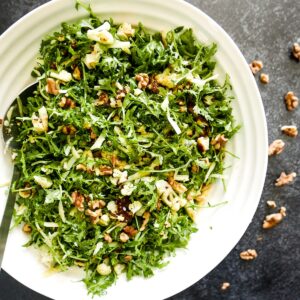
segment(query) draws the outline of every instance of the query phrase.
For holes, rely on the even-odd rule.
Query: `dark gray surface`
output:
[[[290,47],[294,41],[300,40],[300,0],[210,0],[205,1],[197,0],[189,0],[196,6],[203,10],[223,27],[237,44],[248,61],[258,57],[265,63],[264,71],[270,75],[270,83],[266,85],[259,85],[266,112],[270,141],[277,138],[281,138],[287,143],[284,153],[270,159],[263,194],[258,209],[252,222],[242,239],[221,264],[205,277],[188,289],[168,300],[224,299],[269,300],[279,300],[283,299],[294,300],[300,299],[300,184],[299,176],[293,185],[280,188],[274,187],[274,181],[282,171],[299,173],[300,158],[300,150],[299,137],[295,139],[283,136],[280,131],[280,126],[293,124],[299,127],[300,119],[300,108],[293,112],[286,111],[283,100],[284,94],[290,89],[300,96],[300,63],[290,58]],[[47,0],[0,0],[0,33],[24,14]],[[4,272],[0,272],[0,300],[46,300],[46,298],[21,285]],[[279,226],[269,231],[262,231],[261,225],[265,215],[271,211],[266,206],[266,201],[271,199],[275,200],[277,204],[287,206],[287,217]],[[239,256],[240,251],[254,247],[258,253],[257,259],[250,262],[240,261]],[[220,286],[223,281],[229,281],[232,285],[226,292],[220,292]]]

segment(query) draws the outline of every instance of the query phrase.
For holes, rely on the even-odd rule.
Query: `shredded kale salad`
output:
[[[89,293],[101,295],[123,272],[129,280],[135,276],[151,277],[155,269],[164,267],[167,263],[166,258],[173,254],[177,248],[185,248],[192,233],[196,232],[195,219],[197,210],[205,198],[205,190],[223,173],[226,142],[238,131],[232,112],[229,78],[220,84],[214,71],[216,63],[213,57],[217,50],[216,44],[205,45],[196,40],[191,29],[179,27],[167,32],[150,32],[141,23],[136,26],[127,23],[117,24],[111,20],[101,20],[90,11],[90,17],[73,24],[62,23],[60,30],[44,38],[41,44],[39,57],[32,73],[37,79],[38,84],[33,95],[19,104],[19,115],[11,120],[19,127],[16,141],[20,146],[14,153],[14,162],[20,173],[20,177],[12,186],[17,193],[16,224],[23,224],[23,230],[31,238],[25,246],[33,245],[43,249],[51,257],[50,268],[61,271],[76,265],[85,270],[84,282]]]

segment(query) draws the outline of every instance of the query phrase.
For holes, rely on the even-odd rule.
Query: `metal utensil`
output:
[[[25,102],[28,97],[33,95],[33,93],[36,89],[37,83],[34,84],[29,86],[23,90],[20,94],[13,102],[7,111],[4,118],[3,131],[3,138],[5,143],[9,143],[9,148],[17,149],[19,146],[15,139],[18,134],[18,128],[17,124],[11,123],[10,120],[17,116],[22,115],[22,111],[19,104]],[[15,203],[16,195],[12,190],[12,186],[13,182],[19,178],[20,174],[19,170],[15,166],[14,168],[10,188],[3,216],[1,223],[0,232],[0,271],[1,267],[3,258],[8,235],[13,213]]]

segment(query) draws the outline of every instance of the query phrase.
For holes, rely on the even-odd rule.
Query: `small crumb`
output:
[[[276,186],[281,186],[293,183],[293,182],[296,177],[296,173],[294,172],[293,172],[289,174],[284,173],[286,172],[282,172],[280,175],[280,177],[276,179],[275,187]]]
[[[257,239],[257,241],[259,241],[263,240],[263,236],[258,236]]]
[[[274,227],[280,223],[286,215],[286,209],[285,207],[281,207],[278,213],[271,214],[266,216],[263,222],[263,226],[261,226],[265,229],[270,229]]]
[[[254,75],[260,71],[263,67],[263,65],[262,61],[258,60],[253,60],[249,65],[251,70]]]
[[[269,208],[276,208],[277,206],[275,201],[271,200],[267,201],[267,204]]]
[[[299,100],[297,96],[293,93],[295,92],[289,91],[285,96],[285,102],[287,110],[291,111],[297,108],[298,104],[299,104]]]
[[[269,75],[267,74],[263,73],[260,75],[260,79],[261,83],[266,84],[270,83],[269,82]]]
[[[249,249],[240,253],[240,258],[243,260],[252,260],[256,258],[257,257],[257,253],[255,249]]]
[[[294,43],[292,47],[292,53],[293,57],[299,61],[300,61],[300,45],[298,43]]]
[[[285,143],[280,139],[276,139],[278,140],[274,140],[270,145],[268,150],[268,154],[269,156],[274,155],[280,154],[284,149]]]
[[[230,286],[230,283],[228,282],[223,282],[221,286],[221,290],[223,291],[227,290]]]
[[[292,137],[296,137],[298,135],[298,131],[296,126],[292,125],[289,126],[285,125],[287,126],[282,126],[281,129],[282,132],[288,136]]]

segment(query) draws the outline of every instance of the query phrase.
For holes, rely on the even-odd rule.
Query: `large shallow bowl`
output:
[[[230,76],[236,100],[233,104],[236,120],[242,124],[242,128],[229,145],[229,150],[235,153],[240,159],[227,158],[227,164],[231,165],[226,174],[226,192],[220,183],[215,184],[209,195],[212,204],[228,200],[228,204],[208,209],[204,208],[200,213],[198,224],[199,230],[191,239],[188,249],[177,252],[176,257],[171,258],[169,265],[149,279],[136,278],[128,282],[124,279],[119,280],[102,299],[152,299],[162,299],[177,293],[193,284],[207,274],[224,258],[240,239],[251,221],[259,201],[265,177],[267,162],[267,133],[265,117],[262,102],[256,84],[245,60],[237,47],[224,30],[205,14],[191,5],[179,0],[94,0],[92,6],[94,11],[102,17],[111,17],[118,22],[127,21],[135,24],[141,20],[148,28],[160,31],[183,25],[193,28],[198,38],[205,43],[216,42],[219,50],[216,56],[220,78],[227,72]],[[74,0],[54,0],[31,12],[16,23],[0,37],[0,114],[2,118],[8,106],[21,90],[32,81],[30,74],[43,36],[59,27],[60,23],[74,21],[88,15],[84,10],[75,11]],[[27,238],[20,230],[16,229],[10,234],[4,259],[4,268],[9,274],[28,287],[51,298],[64,300],[69,299],[76,300],[89,299],[84,285],[80,280],[83,274],[75,269],[65,273],[49,274],[37,254],[33,251],[22,247]],[[11,163],[7,156],[0,155],[0,183],[8,181],[11,173]],[[0,189],[0,203],[4,203],[6,193],[5,189]],[[3,154],[3,143],[0,143],[0,150]]]

